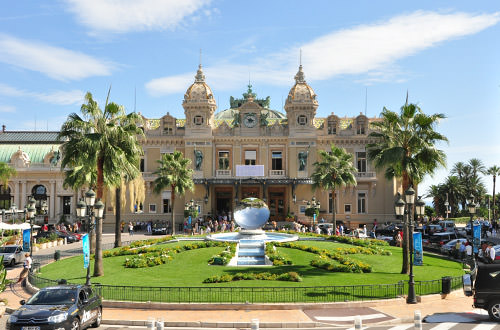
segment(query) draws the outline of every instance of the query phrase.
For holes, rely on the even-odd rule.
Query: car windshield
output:
[[[59,305],[74,304],[75,302],[76,294],[74,289],[52,289],[48,290],[41,290],[28,300],[26,304],[33,305]]]
[[[156,223],[158,224],[154,224],[153,227],[156,228],[165,228],[165,225],[164,224]]]
[[[0,247],[0,253],[15,253],[15,252],[17,248],[16,246],[3,246],[5,247]]]

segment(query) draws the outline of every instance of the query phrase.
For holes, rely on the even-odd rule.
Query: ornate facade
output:
[[[171,192],[167,190],[158,195],[153,194],[154,172],[163,153],[169,153],[178,150],[192,160],[195,189],[184,196],[177,196],[175,206],[176,223],[181,223],[185,201],[194,200],[198,204],[202,215],[215,215],[222,212],[231,213],[238,201],[247,197],[258,197],[266,201],[271,211],[271,218],[278,221],[284,220],[290,215],[302,221],[311,221],[304,214],[306,202],[314,196],[321,202],[320,217],[331,221],[335,208],[338,219],[351,226],[371,223],[376,219],[381,222],[394,219],[394,200],[400,184],[394,180],[388,182],[382,173],[377,173],[367,160],[365,147],[370,141],[371,123],[380,119],[367,117],[362,114],[354,118],[340,117],[333,113],[325,118],[316,118],[316,112],[319,105],[314,90],[307,84],[302,65],[295,76],[295,83],[289,91],[284,108],[285,113],[269,109],[269,98],[259,99],[250,86],[242,99],[231,98],[229,109],[216,113],[217,105],[212,91],[206,81],[200,64],[193,84],[186,91],[182,105],[184,109],[185,119],[177,119],[168,113],[160,119],[149,119],[144,116],[144,136],[141,140],[144,152],[141,168],[146,186],[146,199],[143,205],[132,207],[136,212],[130,212],[129,204],[122,213],[124,221],[170,220],[171,210]],[[62,178],[57,159],[58,143],[53,139],[47,142],[43,157],[39,156],[35,164],[28,140],[24,145],[10,140],[17,139],[14,132],[2,132],[0,136],[0,145],[2,149],[19,144],[18,149],[5,150],[0,160],[8,162],[19,171],[9,184],[11,199],[18,205],[24,205],[35,186],[44,186],[49,204],[49,220],[55,221],[65,214],[73,220],[75,213],[75,206],[79,193],[63,190]],[[345,149],[352,154],[358,171],[356,175],[357,186],[342,187],[334,197],[330,192],[318,190],[313,192],[310,177],[320,149],[327,151],[332,143]],[[112,228],[114,219],[112,206],[106,205],[105,227]],[[36,136],[43,132],[24,132],[25,136],[32,135],[31,144],[36,144]],[[56,136],[57,132],[44,132]]]

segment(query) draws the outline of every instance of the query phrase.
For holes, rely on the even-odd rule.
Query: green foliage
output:
[[[309,217],[314,217],[312,216],[316,215],[316,219],[319,215],[319,210],[318,208],[310,207],[305,209],[305,215]]]
[[[281,281],[302,282],[302,277],[298,273],[294,272],[283,273],[279,274],[275,274],[267,272],[259,273],[247,273],[237,273],[233,275],[228,274],[224,274],[219,276],[215,275],[204,280],[203,283],[219,283],[236,281],[247,280],[253,280],[276,281]]]
[[[273,264],[273,266],[292,265],[292,260],[286,255],[280,252],[275,248],[273,244],[269,243],[266,245],[265,252],[266,250],[266,255]]]
[[[186,210],[185,208],[184,213],[184,218],[189,218],[187,217],[191,216],[193,220],[194,219],[198,217],[198,212],[197,208],[190,208]]]
[[[5,288],[7,284],[7,280],[6,278],[7,272],[4,266],[3,260],[4,258],[4,256],[0,256],[0,292],[1,292],[5,291]]]
[[[208,262],[208,264],[213,265],[227,265],[234,256],[235,254],[236,248],[236,244],[234,243],[230,244],[232,245],[227,245],[227,244],[228,243],[219,242],[227,246],[225,250],[220,253],[216,255],[211,257]]]

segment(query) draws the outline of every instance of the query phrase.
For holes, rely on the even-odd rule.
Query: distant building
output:
[[[215,216],[221,213],[231,214],[237,202],[250,196],[264,199],[269,206],[272,220],[283,221],[290,215],[300,221],[310,222],[304,213],[306,202],[314,196],[321,202],[320,217],[331,221],[335,205],[337,219],[352,227],[369,223],[393,220],[395,196],[401,184],[395,180],[387,181],[383,174],[375,172],[367,158],[365,146],[374,139],[367,137],[371,130],[370,124],[380,119],[367,117],[362,114],[354,118],[340,117],[332,113],[328,118],[316,118],[318,103],[314,90],[306,83],[301,65],[295,77],[295,83],[289,91],[284,107],[285,113],[269,109],[269,98],[258,99],[250,84],[242,99],[230,98],[230,108],[216,113],[217,105],[212,90],[206,83],[201,64],[193,82],[184,95],[183,104],[185,119],[176,119],[168,113],[160,119],[144,118],[144,138],[140,139],[145,152],[140,166],[146,186],[146,199],[143,205],[135,205],[131,213],[128,205],[121,214],[124,221],[171,220],[171,193],[168,189],[158,195],[153,194],[154,171],[162,154],[178,150],[191,160],[194,173],[195,190],[177,198],[175,205],[176,223],[182,222],[184,203],[193,199],[200,207],[200,214]],[[7,209],[12,202],[24,207],[28,196],[33,194],[37,200],[48,200],[48,220],[53,223],[64,216],[73,222],[76,216],[75,205],[82,193],[64,189],[58,151],[61,143],[56,141],[57,132],[11,132],[3,130],[0,134],[0,161],[5,161],[17,169],[18,175],[10,181],[8,189],[1,189],[0,206]],[[312,193],[310,177],[320,149],[327,151],[332,143],[352,153],[357,170],[357,186],[340,188],[335,199],[330,192],[318,190]],[[104,226],[111,229],[114,222],[114,207],[107,203]]]

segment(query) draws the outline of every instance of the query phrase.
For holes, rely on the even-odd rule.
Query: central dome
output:
[[[242,200],[240,205],[237,206],[234,213],[234,219],[237,224],[242,228],[252,230],[259,229],[266,223],[270,216],[270,212],[266,203],[260,199],[251,197]]]

